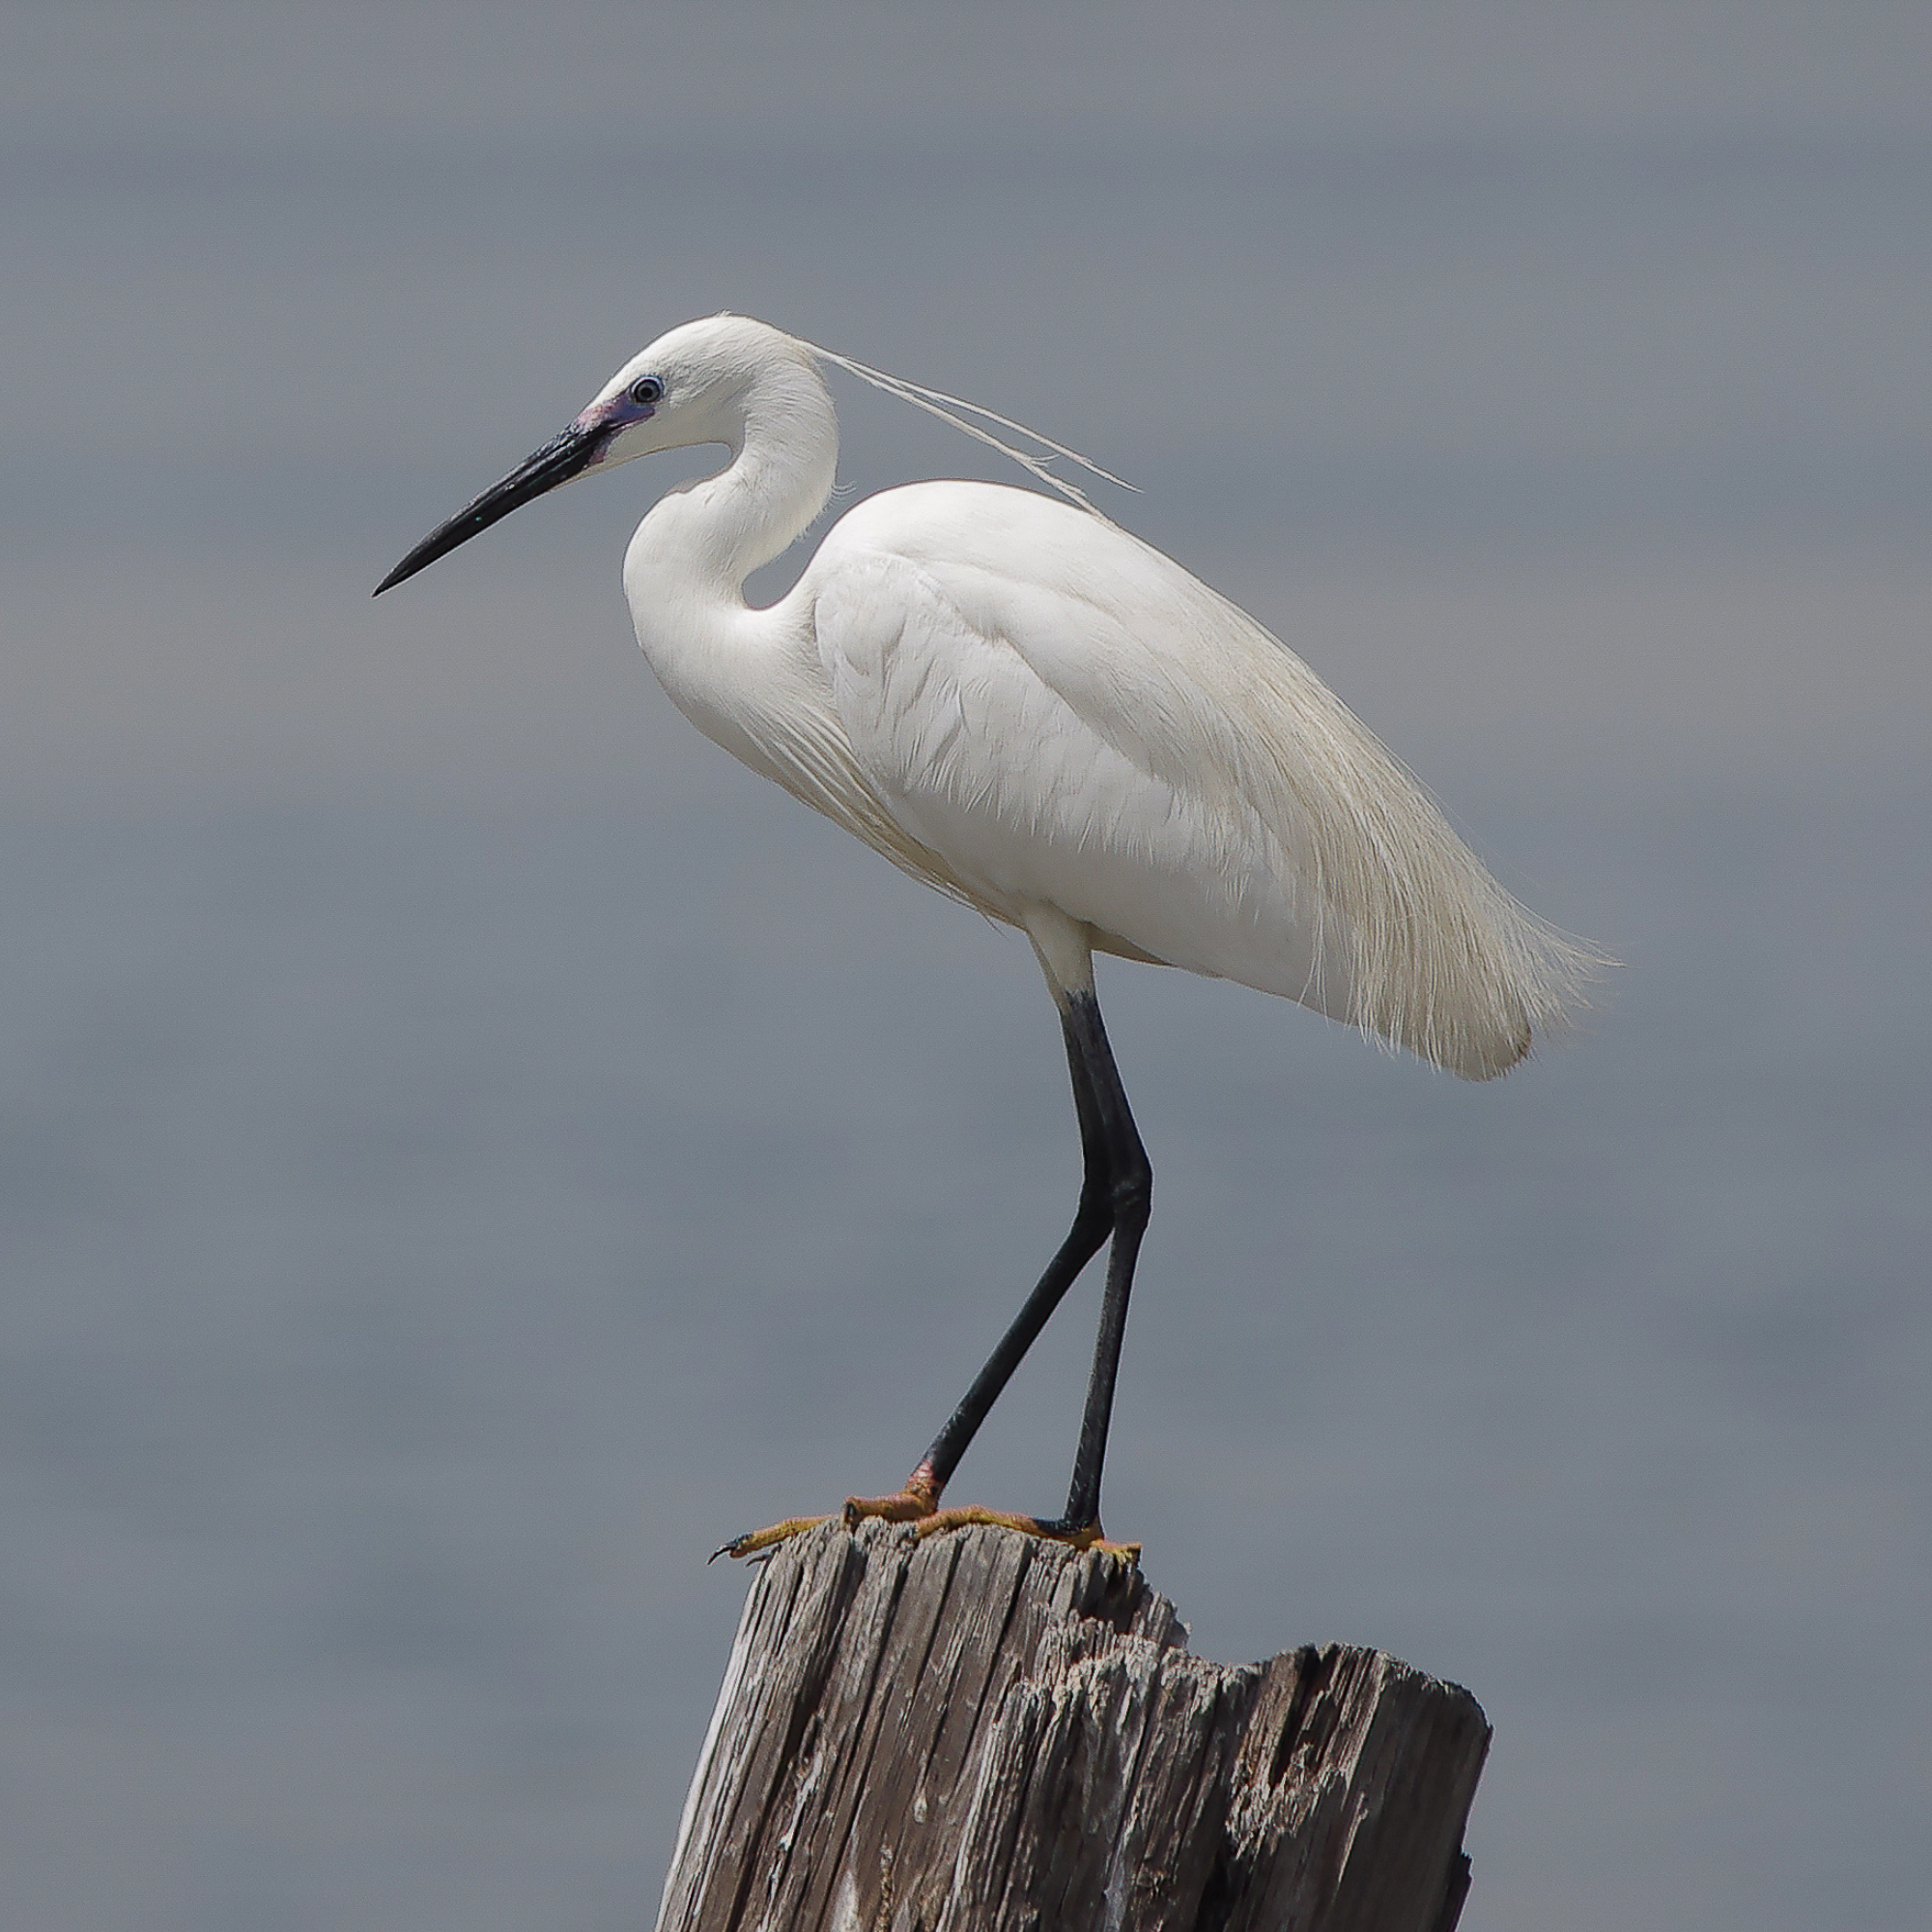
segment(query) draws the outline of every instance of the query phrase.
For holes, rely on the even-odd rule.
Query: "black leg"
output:
[[[1071,1230],[1012,1323],[932,1444],[917,1474],[929,1482],[935,1494],[943,1490],[979,1429],[1023,1357],[1084,1267],[1104,1243],[1114,1224],[1110,1199],[1110,1170],[1103,1116],[1070,1012],[1065,1012],[1062,1021],[1083,1150],[1083,1185]]]
[[[936,1500],[983,1420],[1024,1355],[1089,1260],[1112,1237],[1102,1311],[1065,1515],[1038,1527],[1062,1535],[1089,1529],[1098,1523],[1100,1482],[1134,1268],[1151,1209],[1152,1170],[1132,1118],[1094,995],[1085,990],[1067,995],[1062,1016],[1083,1145],[1084,1174],[1080,1202],[1071,1231],[1017,1317],[927,1453],[907,1488]]]
[[[945,1528],[968,1521],[989,1521],[1072,1540],[1087,1548],[1098,1536],[1101,1477],[1133,1273],[1151,1208],[1152,1170],[1135,1126],[1092,987],[1068,992],[1049,969],[1056,985],[1083,1149],[1083,1185],[1072,1228],[1015,1319],[901,1492],[888,1497],[848,1498],[842,1515],[849,1525],[870,1517]],[[1065,1514],[1055,1520],[977,1510],[940,1510],[939,1498],[962,1456],[1030,1347],[1084,1267],[1112,1236],[1099,1327]],[[716,1554],[755,1555],[824,1520],[799,1517],[734,1539]]]
[[[1098,1525],[1100,1486],[1118,1371],[1135,1266],[1151,1208],[1152,1170],[1131,1114],[1095,1000],[1091,992],[1073,994],[1068,1005],[1069,1035],[1076,1037],[1094,1092],[1106,1151],[1109,1183],[1107,1204],[1113,1235],[1100,1321],[1065,1515],[1055,1528],[1073,1533]]]

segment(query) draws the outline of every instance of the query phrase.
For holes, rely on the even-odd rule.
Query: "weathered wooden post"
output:
[[[870,1521],[854,1533],[830,1523],[776,1550],[753,1584],[684,1813],[658,1932],[1453,1932],[1468,1879],[1460,1840],[1491,1734],[1474,1699],[1380,1653],[1334,1646],[1294,1650],[1254,1666],[1222,1666],[1189,1655],[1176,1611],[1128,1563],[986,1527],[912,1543],[902,1528]]]

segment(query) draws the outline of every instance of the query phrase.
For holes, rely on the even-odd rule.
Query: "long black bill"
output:
[[[618,425],[575,423],[526,460],[523,464],[415,546],[375,589],[380,596],[537,497],[579,475],[598,458]]]

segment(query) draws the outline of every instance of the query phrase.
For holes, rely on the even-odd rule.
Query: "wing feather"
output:
[[[833,530],[810,573],[818,651],[839,721],[868,787],[906,839],[939,857],[966,896],[1007,917],[1027,901],[1050,903],[1094,927],[1103,944],[1288,995],[1470,1078],[1506,1071],[1576,999],[1594,957],[1518,905],[1467,850],[1418,783],[1285,644],[1177,564],[1116,527],[1024,491],[958,482],[917,486],[868,499]]]

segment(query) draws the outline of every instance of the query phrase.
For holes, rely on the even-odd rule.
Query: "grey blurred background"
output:
[[[0,14],[0,1921],[70,1932],[646,1926],[745,1580],[703,1555],[731,1531],[901,1476],[1065,1228],[1078,1167],[1054,1023],[1025,948],[915,888],[696,738],[654,688],[627,635],[617,560],[667,464],[546,500],[378,605],[367,591],[405,548],[552,432],[663,327],[727,306],[1038,423],[1144,487],[1108,506],[1288,637],[1420,772],[1515,891],[1630,962],[1575,1037],[1498,1088],[1462,1087],[1260,995],[1124,966],[1102,988],[1161,1184],[1122,1387],[1106,1515],[1222,1659],[1333,1637],[1380,1644],[1476,1690],[1498,1733],[1472,1824],[1472,1929],[1918,1927],[1932,1885],[1927,919],[1932,14],[1922,4],[1230,5],[8,5]],[[1070,1303],[960,1474],[960,1494],[1025,1508],[1060,1501],[1094,1307]],[[846,485],[995,469],[945,431],[845,384]]]

